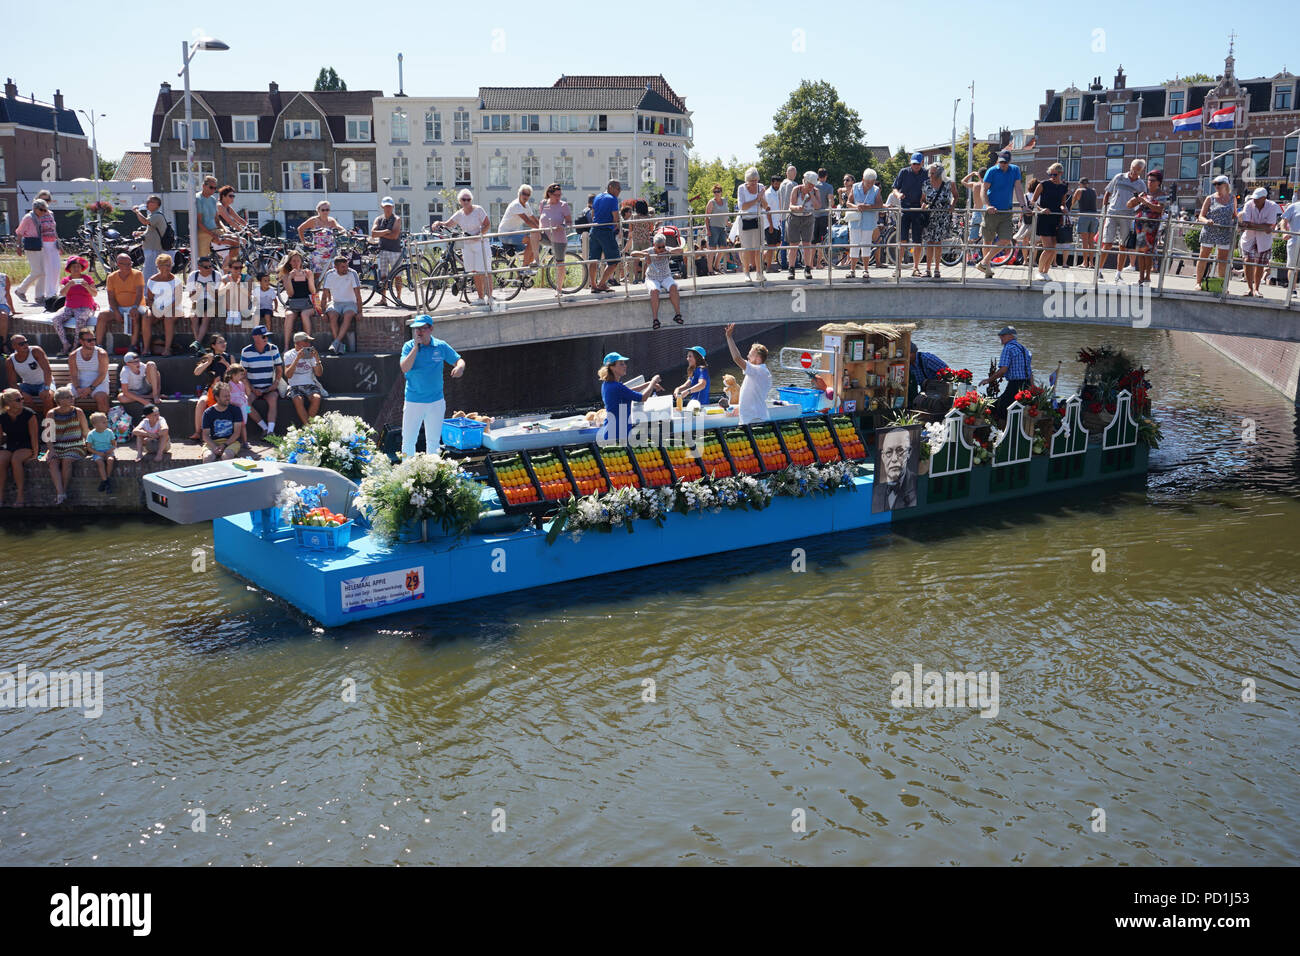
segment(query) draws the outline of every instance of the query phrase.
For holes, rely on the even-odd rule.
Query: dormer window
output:
[[[1186,95],[1186,91],[1171,91],[1168,95],[1168,107],[1167,111],[1168,115],[1174,116],[1179,115],[1185,112]]]
[[[1064,120],[1069,121],[1079,120],[1080,110],[1081,99],[1076,97],[1065,99]]]
[[[1110,122],[1109,129],[1112,131],[1121,131],[1125,129],[1126,106],[1122,105],[1112,105],[1109,110],[1110,116]]]
[[[1284,111],[1292,109],[1294,100],[1293,96],[1294,86],[1290,83],[1279,84],[1274,87],[1273,106],[1273,111]]]

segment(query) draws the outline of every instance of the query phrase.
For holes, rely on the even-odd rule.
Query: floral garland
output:
[[[797,498],[830,493],[841,487],[853,488],[854,465],[845,461],[822,465],[793,465],[765,478],[742,476],[716,478],[711,476],[654,489],[626,487],[562,502],[547,534],[548,545],[555,542],[564,530],[577,539],[586,531],[608,533],[621,526],[632,534],[636,520],[649,520],[661,527],[669,512],[688,514],[693,511],[718,513],[723,510],[763,510],[776,496]]]
[[[321,467],[333,470],[355,482],[360,482],[368,464],[380,456],[374,440],[375,431],[360,418],[331,411],[310,420],[306,426],[291,426],[284,436],[272,435],[267,439],[275,448],[275,458],[289,463]]]

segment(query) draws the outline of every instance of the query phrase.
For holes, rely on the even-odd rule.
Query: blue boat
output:
[[[958,411],[948,412],[940,442],[885,509],[876,485],[877,464],[856,460],[851,481],[829,493],[814,497],[774,497],[765,509],[666,514],[660,523],[638,520],[634,539],[618,534],[551,535],[555,501],[519,506],[506,503],[499,484],[484,493],[486,515],[471,535],[386,543],[368,531],[364,515],[352,504],[359,487],[333,471],[269,461],[239,465],[226,461],[150,474],[144,478],[148,508],[181,523],[212,520],[215,556],[220,565],[327,626],[576,580],[665,562],[873,527],[1098,483],[1146,475],[1149,451],[1133,413],[1131,394],[1119,393],[1114,419],[1097,435],[1083,427],[1081,398],[1074,396],[1065,404],[1065,417],[1036,456],[1025,408],[1015,402],[1008,412],[1007,425],[983,464]],[[328,498],[355,523],[350,541],[338,551],[318,551],[301,546],[293,529],[283,524],[275,503],[286,482],[326,485]],[[803,435],[840,420],[811,414],[797,420]],[[637,477],[648,488],[652,479],[638,468]],[[841,456],[848,445],[835,441]]]

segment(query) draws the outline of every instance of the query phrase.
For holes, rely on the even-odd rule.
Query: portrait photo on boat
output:
[[[891,428],[877,432],[872,503],[872,512],[891,511],[914,507],[917,503],[917,478],[920,455],[920,431],[922,426],[918,424]]]

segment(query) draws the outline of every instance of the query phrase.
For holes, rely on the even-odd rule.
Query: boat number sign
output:
[[[346,579],[341,582],[341,600],[343,612],[357,611],[422,599],[425,593],[425,571],[423,566],[399,569],[378,574]]]

